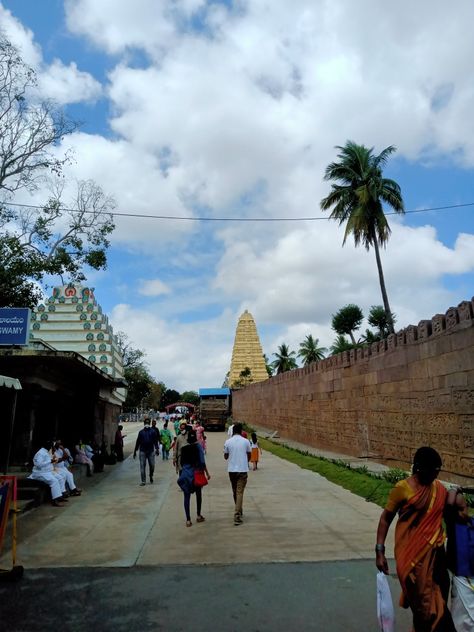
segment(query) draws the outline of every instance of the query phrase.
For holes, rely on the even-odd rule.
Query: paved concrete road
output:
[[[40,569],[28,571],[26,577],[17,585],[0,585],[1,618],[0,630],[11,632],[29,632],[59,629],[63,632],[89,632],[94,629],[103,632],[142,632],[154,630],[168,630],[172,632],[288,632],[300,630],[326,632],[374,632],[378,629],[375,612],[375,574],[371,563],[366,561],[270,564],[239,564],[220,566],[177,566],[104,569]],[[406,631],[410,628],[407,613],[398,609],[398,631]]]
[[[42,507],[19,521],[19,560],[25,567],[90,566],[121,566],[192,563],[203,564],[239,562],[292,562],[373,558],[375,531],[380,511],[378,507],[329,482],[320,476],[265,452],[258,472],[250,472],[244,503],[244,524],[236,528],[233,524],[233,506],[230,486],[222,453],[224,433],[210,433],[207,460],[212,479],[203,492],[203,512],[207,522],[186,528],[181,492],[176,483],[176,476],[171,461],[158,461],[154,485],[139,486],[139,464],[130,457],[114,467],[102,482],[86,489],[81,498],[71,498],[66,508]],[[96,474],[94,483],[104,475]],[[191,507],[195,513],[194,497]]]
[[[25,565],[25,578],[18,586],[0,587],[0,607],[6,614],[0,617],[0,630],[46,630],[53,603],[63,604],[61,630],[85,630],[95,626],[101,630],[144,630],[166,628],[174,630],[291,630],[303,625],[306,629],[354,632],[375,630],[375,569],[372,559],[379,508],[314,474],[265,452],[258,472],[250,472],[244,505],[244,525],[233,526],[232,496],[222,453],[224,434],[210,432],[207,460],[212,479],[204,491],[203,513],[207,522],[186,528],[181,496],[171,462],[158,461],[154,485],[139,486],[139,464],[131,458],[107,469],[109,473],[88,479],[84,494],[60,510],[46,505],[19,519],[19,563]],[[132,444],[137,427],[127,423],[127,443]],[[406,613],[400,614],[403,628],[409,628]],[[0,558],[0,567],[9,567],[9,557]],[[394,597],[397,601],[400,590],[394,581]]]

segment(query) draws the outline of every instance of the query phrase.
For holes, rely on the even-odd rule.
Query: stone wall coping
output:
[[[451,307],[443,314],[436,314],[429,320],[422,320],[416,325],[409,325],[384,339],[362,347],[334,355],[304,367],[285,372],[269,378],[277,383],[298,379],[313,372],[326,372],[334,368],[344,368],[361,363],[366,363],[368,359],[393,352],[397,347],[408,346],[419,346],[433,339],[448,335],[456,331],[474,326],[474,298],[463,301],[456,307]],[[249,384],[246,388],[257,388],[268,381]]]

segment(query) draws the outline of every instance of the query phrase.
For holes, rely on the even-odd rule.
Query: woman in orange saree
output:
[[[417,450],[414,459],[412,476],[396,484],[390,494],[385,508],[380,519],[377,533],[376,556],[376,564],[378,569],[388,574],[388,565],[385,555],[385,541],[388,529],[398,511],[398,519],[395,535],[395,557],[398,576],[402,590],[400,605],[405,608],[410,607],[413,613],[413,632],[456,632],[446,603],[449,591],[449,576],[447,570],[444,545],[445,537],[442,521],[447,498],[447,490],[437,479],[442,463],[440,455],[431,447],[423,447]]]

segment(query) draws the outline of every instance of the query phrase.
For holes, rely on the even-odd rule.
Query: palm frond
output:
[[[397,151],[395,145],[390,145],[383,150],[378,156],[374,156],[373,163],[375,167],[379,167],[381,170],[385,166],[387,162],[390,155]]]

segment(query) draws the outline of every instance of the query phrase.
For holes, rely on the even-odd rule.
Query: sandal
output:
[[[186,527],[191,527],[192,525],[192,521],[188,520],[190,521],[186,521]]]
[[[198,516],[196,520],[199,523],[201,523],[205,521],[205,518],[201,515],[202,516]]]

